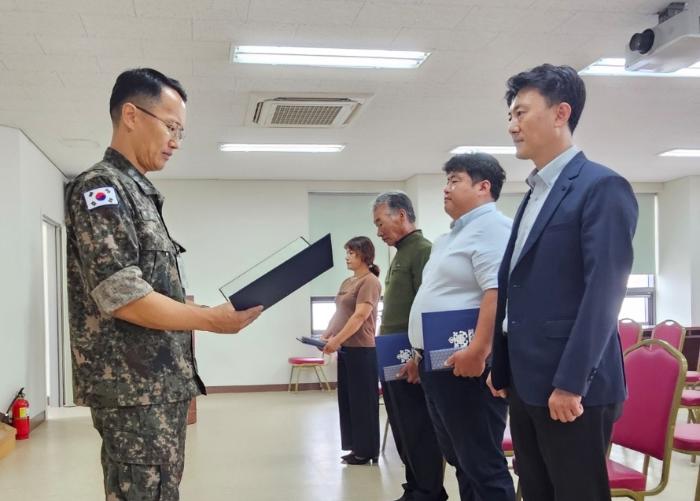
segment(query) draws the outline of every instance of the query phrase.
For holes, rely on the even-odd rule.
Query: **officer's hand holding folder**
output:
[[[301,237],[289,244],[221,287],[220,291],[232,304],[236,310],[242,310],[261,305],[266,310],[270,307],[323,273],[333,267],[331,235],[329,233],[311,245]]]

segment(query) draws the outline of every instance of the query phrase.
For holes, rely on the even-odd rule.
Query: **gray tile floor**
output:
[[[308,391],[297,394],[275,393],[220,394],[198,399],[198,423],[188,428],[186,469],[181,486],[181,500],[232,501],[312,500],[335,501],[388,501],[400,496],[403,469],[390,436],[384,455],[377,466],[346,466],[340,463],[338,420],[335,394]],[[98,500],[102,498],[102,476],[99,461],[99,437],[92,427],[87,408],[50,409],[48,421],[34,431],[29,440],[18,442],[15,452],[0,462],[0,499],[56,501]],[[674,454],[669,487],[655,499],[662,501],[692,501],[698,470],[697,464],[691,464],[689,456]],[[445,485],[451,499],[458,500],[458,492],[453,470],[448,466]],[[629,465],[641,464],[639,458],[631,456],[625,458]],[[659,465],[654,465],[653,474],[658,475]],[[386,418],[382,407],[382,425]],[[619,451],[613,451],[617,457],[622,457]]]

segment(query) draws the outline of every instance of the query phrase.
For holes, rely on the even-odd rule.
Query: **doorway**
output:
[[[46,217],[42,218],[42,226],[44,305],[45,355],[47,405],[53,407],[61,407],[67,404],[66,393],[66,355],[64,330],[64,288],[63,243],[62,228],[60,224]]]

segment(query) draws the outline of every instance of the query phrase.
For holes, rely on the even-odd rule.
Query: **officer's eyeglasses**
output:
[[[183,140],[185,135],[185,131],[183,127],[176,123],[163,120],[151,112],[137,105],[132,103],[134,107],[146,114],[156,119],[165,125],[172,140],[179,142]]]

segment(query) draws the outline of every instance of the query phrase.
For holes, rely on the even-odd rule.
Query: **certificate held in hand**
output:
[[[220,289],[237,310],[243,310],[260,305],[267,309],[323,273],[333,267],[333,261],[331,235],[327,234],[316,242],[309,245],[302,237],[296,240],[227,284]]]
[[[380,381],[391,381],[399,379],[398,374],[412,356],[412,350],[407,333],[395,333],[378,336],[375,339],[379,376]]]
[[[428,312],[422,313],[423,336],[424,346],[424,362],[426,370],[433,371],[451,369],[443,364],[455,352],[468,347],[473,338],[478,318],[479,308],[471,309],[436,312]]]

